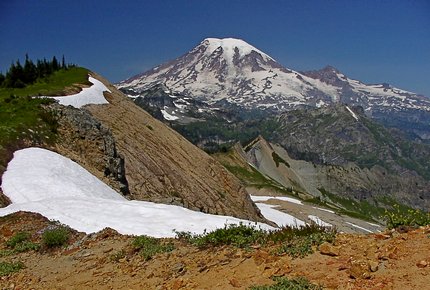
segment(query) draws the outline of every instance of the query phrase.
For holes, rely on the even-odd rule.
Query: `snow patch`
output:
[[[356,121],[358,121],[358,118],[356,114],[347,106],[346,107],[347,109],[351,114]]]
[[[208,43],[207,52],[210,56],[213,52],[221,47],[223,50],[223,54],[227,57],[225,58],[232,61],[235,53],[235,48],[238,48],[239,56],[242,57],[249,54],[254,51],[260,54],[264,57],[273,61],[275,60],[269,56],[241,39],[229,38],[220,39],[216,38],[206,38],[203,42]]]
[[[99,231],[106,227],[111,227],[122,234],[145,235],[156,237],[174,237],[174,229],[178,231],[189,231],[200,235],[205,230],[210,231],[223,227],[227,224],[237,224],[242,223],[268,230],[274,229],[266,224],[252,222],[227,216],[220,216],[201,213],[177,206],[140,201],[129,201],[92,175],[79,165],[69,159],[48,150],[39,148],[29,148],[16,151],[3,176],[2,191],[11,199],[12,204],[0,210],[0,217],[18,211],[27,211],[40,213],[49,219],[57,220],[79,231],[90,233]]]
[[[289,226],[296,227],[305,226],[305,223],[291,215],[281,211],[274,209],[279,206],[260,203],[256,203],[257,207],[258,207],[265,218],[276,223],[279,227],[285,226]]]
[[[62,105],[66,106],[70,105],[76,108],[80,108],[83,106],[90,104],[110,104],[105,98],[103,94],[104,91],[111,92],[103,83],[93,77],[89,76],[88,80],[94,85],[88,88],[83,88],[82,91],[76,94],[67,96],[63,96],[47,97],[48,98],[52,98],[59,101],[58,102]]]
[[[166,110],[162,109],[161,112],[164,118],[165,119],[171,121],[179,119],[179,117],[175,116],[172,115],[167,112]]]
[[[251,196],[251,198],[254,202],[263,201],[267,201],[271,199],[279,200],[294,203],[299,205],[303,205],[303,203],[299,200],[293,198],[282,196],[283,197],[277,196]]]
[[[308,215],[308,218],[313,221],[318,225],[325,227],[332,227],[332,224],[325,222],[318,217],[313,215]]]
[[[330,213],[335,214],[335,212],[331,210],[326,209],[322,208],[314,207],[312,208],[320,210],[323,211],[325,211]]]
[[[346,222],[346,224],[348,224],[352,226],[367,232],[369,233],[373,233],[374,232],[365,228],[354,224],[349,222]]]

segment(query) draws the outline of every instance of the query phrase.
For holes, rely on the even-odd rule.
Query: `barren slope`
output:
[[[241,218],[262,221],[262,217],[245,190],[237,179],[216,161],[211,157],[193,145],[180,135],[152,117],[117,90],[105,80],[97,76],[95,76],[106,84],[112,92],[105,95],[110,104],[106,105],[93,105],[86,107],[103,125],[111,129],[119,150],[124,157],[125,163],[126,176],[129,184],[130,196],[133,199],[145,200],[182,205],[188,208],[208,213],[230,215]]]
[[[21,261],[26,267],[18,272],[0,278],[0,289],[248,289],[252,285],[272,284],[271,276],[293,277],[302,276],[314,283],[323,285],[325,289],[428,289],[430,271],[429,240],[430,229],[429,226],[407,232],[388,231],[383,234],[358,235],[344,234],[337,235],[334,247],[329,245],[335,256],[323,255],[321,250],[304,258],[293,259],[287,255],[275,255],[276,246],[256,246],[250,249],[241,249],[230,246],[202,249],[171,239],[175,249],[169,253],[157,254],[148,262],[131,247],[132,237],[119,235],[111,230],[105,230],[96,234],[86,236],[75,233],[67,248],[57,249],[45,252],[29,252],[0,257],[0,261]],[[49,222],[40,216],[26,213],[17,213],[0,219],[0,251],[4,250],[6,241],[19,231],[28,231],[36,243],[40,241],[40,232],[49,227]]]

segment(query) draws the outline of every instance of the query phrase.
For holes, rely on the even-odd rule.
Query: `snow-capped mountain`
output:
[[[299,105],[318,106],[335,102],[343,102],[361,105],[366,109],[370,109],[374,106],[384,106],[419,109],[430,111],[430,100],[413,93],[392,87],[386,84],[372,85],[367,85],[359,81],[348,78],[333,67],[327,67],[321,70],[302,73],[283,67],[272,58],[263,52],[242,40],[230,38],[223,39],[207,38],[189,52],[179,58],[117,84],[120,89],[131,90],[138,94],[158,84],[163,84],[174,93],[200,99],[209,103],[215,103],[222,100],[248,108],[272,108],[280,110],[285,110]]]
[[[227,108],[254,109],[280,112],[303,107],[318,107],[325,106],[335,103],[345,103],[353,106],[358,105],[365,109],[366,114],[382,121],[391,120],[392,114],[406,113],[408,119],[411,114],[426,114],[418,118],[419,123],[428,124],[430,120],[430,99],[420,95],[383,84],[369,85],[347,77],[336,69],[329,66],[319,71],[300,72],[285,68],[271,57],[260,50],[240,39],[227,38],[223,39],[207,38],[189,52],[172,61],[156,67],[142,74],[133,77],[122,82],[117,85],[119,89],[134,97],[143,96],[144,92],[161,84],[167,88],[166,93],[176,99],[175,103],[181,102],[180,106],[166,106],[162,108],[170,120],[176,119],[175,114],[183,115],[190,98],[206,104],[213,108]],[[416,118],[407,126],[416,128]]]

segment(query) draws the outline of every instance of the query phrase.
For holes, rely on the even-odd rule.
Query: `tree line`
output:
[[[24,65],[21,64],[19,60],[11,64],[11,66],[4,76],[0,71],[0,87],[9,88],[22,88],[35,82],[39,79],[44,78],[49,76],[55,72],[63,69],[67,69],[76,66],[73,64],[66,64],[64,54],[60,63],[57,59],[54,55],[51,61],[44,58],[43,60],[38,59],[35,64],[26,53]]]

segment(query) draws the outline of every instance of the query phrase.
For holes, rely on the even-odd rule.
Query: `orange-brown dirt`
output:
[[[385,233],[364,235],[338,234],[334,245],[325,244],[308,257],[293,259],[286,255],[280,256],[272,253],[277,246],[255,246],[247,250],[230,246],[202,249],[197,248],[182,241],[171,239],[175,247],[172,252],[160,254],[147,261],[131,248],[133,237],[121,235],[112,230],[106,229],[96,234],[88,235],[74,233],[67,247],[47,251],[29,252],[2,257],[0,261],[21,261],[26,267],[16,273],[0,277],[0,289],[246,289],[253,285],[261,285],[274,283],[269,277],[276,276],[298,277],[302,276],[329,289],[429,289],[430,275],[430,226],[406,231],[386,231]],[[32,233],[34,241],[40,241],[40,233],[51,223],[40,215],[28,213],[16,213],[0,219],[0,250],[5,249],[5,242],[17,232],[24,231]],[[118,259],[111,259],[116,255]]]

